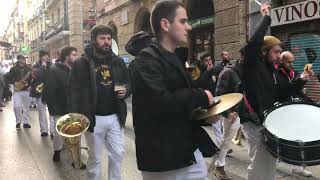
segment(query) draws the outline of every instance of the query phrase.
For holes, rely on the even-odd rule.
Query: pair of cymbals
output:
[[[243,96],[242,94],[238,93],[229,93],[231,94],[227,94],[220,96],[215,97],[215,102],[213,106],[208,108],[209,109],[196,109],[193,113],[193,119],[198,120],[206,119],[213,116],[221,113],[233,107],[239,103],[242,100]]]

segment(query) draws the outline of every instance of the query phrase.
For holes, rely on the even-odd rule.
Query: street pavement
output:
[[[77,170],[72,167],[69,152],[62,150],[61,158],[61,162],[55,164],[52,160],[53,151],[52,146],[52,140],[48,137],[41,137],[37,111],[33,109],[31,112],[31,129],[27,129],[15,130],[15,119],[12,106],[12,102],[9,102],[0,114],[0,180],[86,180],[86,174],[84,170]],[[131,112],[131,103],[128,103],[128,117],[125,132],[125,153],[122,165],[122,176],[124,180],[141,180],[142,178],[137,168],[135,154],[134,135]],[[237,146],[232,147],[234,152],[227,159],[227,163],[226,170],[228,175],[234,180],[245,180],[247,171],[246,169],[249,163],[245,141],[243,147]],[[320,180],[320,166],[307,167],[313,172],[313,177],[309,178],[304,178],[292,175],[291,170],[292,166],[284,163],[279,163],[277,167],[277,174],[276,179],[285,180],[299,180],[303,179],[314,180]],[[107,160],[106,151],[104,151],[103,172],[103,179],[107,179]],[[86,150],[82,150],[82,158],[85,163],[87,159]],[[210,127],[206,127],[206,129],[214,139],[212,131]],[[210,171],[208,179],[216,179]],[[206,162],[208,167],[212,159],[207,157]],[[83,136],[81,145],[86,146],[85,140]]]

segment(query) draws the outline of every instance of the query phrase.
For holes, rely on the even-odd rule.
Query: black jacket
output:
[[[42,97],[42,93],[38,93],[36,90],[37,86],[41,84],[41,83],[45,83],[46,78],[48,70],[49,70],[52,65],[52,63],[48,63],[47,68],[41,64],[40,59],[34,66],[33,64],[32,71],[32,80],[30,85],[31,87],[30,91],[30,95],[31,97],[35,97],[37,98]]]
[[[55,65],[51,67],[47,74],[46,93],[46,101],[50,115],[55,115],[62,116],[66,114],[67,114],[67,89],[68,81],[70,73],[70,69],[66,66],[63,64],[59,63],[55,63]]]
[[[95,111],[97,100],[96,72],[95,71],[93,47],[91,45],[85,48],[85,54],[80,57],[73,65],[70,76],[69,83],[68,93],[70,93],[68,105],[70,109],[68,111],[73,112],[81,113],[85,115],[89,118],[91,124],[90,125],[89,131],[92,132],[94,131],[95,121]],[[126,85],[127,93],[124,99],[116,99],[116,109],[118,118],[122,127],[125,125],[127,114],[127,108],[125,100],[130,94],[130,85],[129,80],[128,71],[125,64],[121,58],[112,53],[110,56],[110,65],[112,72],[113,80]]]
[[[31,68],[26,65],[22,66],[19,66],[18,63],[13,67],[12,67],[8,73],[6,74],[5,79],[9,84],[14,84],[16,82],[23,80],[27,81],[28,85],[30,85],[31,81]],[[29,86],[28,86],[21,90],[27,90]]]
[[[291,75],[290,77],[290,71],[286,70],[281,64],[276,66],[276,74],[275,72],[277,83],[276,85],[277,89],[277,97],[279,102],[282,102],[291,101],[291,98],[299,98],[304,96],[302,92],[302,89],[306,82],[299,78],[300,74],[296,71],[293,71],[293,76]]]
[[[272,107],[276,101],[276,89],[274,75],[274,69],[273,65],[267,63],[263,60],[261,50],[264,41],[264,37],[271,22],[270,16],[264,16],[259,23],[256,28],[253,36],[245,47],[244,50],[244,60],[242,66],[243,73],[242,75],[242,79],[245,96],[253,109],[260,119],[256,122],[259,126],[262,124],[264,119],[263,112],[268,109]]]
[[[208,104],[208,99],[204,91],[193,86],[191,77],[183,66],[178,57],[165,50],[157,43],[153,43],[141,51],[139,56],[134,60],[130,66],[130,74],[132,86],[133,123],[134,123],[136,150],[138,169],[142,171],[157,172],[173,170],[189,166],[195,163],[194,151],[199,147],[201,142],[207,145],[210,143],[202,141],[206,138],[207,134],[196,121],[192,121],[191,116],[193,110],[198,107],[206,107]]]

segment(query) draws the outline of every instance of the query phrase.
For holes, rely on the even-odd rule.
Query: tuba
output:
[[[86,149],[81,147],[81,135],[84,134],[89,127],[90,123],[89,119],[84,115],[83,114],[75,113],[70,113],[65,115],[58,119],[56,126],[56,131],[57,129],[58,134],[64,137],[66,145],[70,152],[72,157],[73,165],[75,168],[80,169],[84,166],[83,165],[81,158],[81,149]]]

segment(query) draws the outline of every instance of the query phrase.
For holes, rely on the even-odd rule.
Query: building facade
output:
[[[294,53],[296,60],[294,64],[294,68],[299,72],[303,72],[305,64],[313,64],[313,69],[316,74],[311,81],[307,83],[305,87],[308,89],[309,97],[317,102],[320,102],[320,84],[318,79],[320,71],[320,0],[283,0],[273,4],[272,17],[271,34],[279,38],[284,44],[284,48]]]
[[[199,1],[195,0],[180,0],[184,3],[188,13],[189,19],[193,29],[189,34],[189,43],[182,46],[188,46],[190,50],[189,55],[189,60],[194,60],[199,59],[200,54],[206,51],[209,51],[215,59],[220,59],[220,55],[223,50],[229,51],[234,58],[239,58],[239,53],[238,52],[241,46],[246,42],[247,34],[246,21],[247,23],[247,1],[229,0],[203,0]],[[124,57],[124,59],[131,58],[125,51],[125,45],[133,34],[142,30],[147,31],[151,31],[149,21],[151,8],[157,0],[97,0],[97,23],[108,25],[112,28],[115,33],[115,38],[119,47],[120,56]]]

